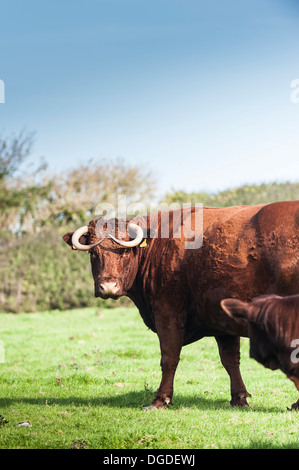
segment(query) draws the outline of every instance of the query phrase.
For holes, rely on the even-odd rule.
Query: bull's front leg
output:
[[[296,401],[298,402],[293,403],[291,407],[292,408],[289,408],[287,407],[288,410],[298,410],[299,408],[299,400]]]
[[[184,333],[184,329],[178,325],[170,318],[162,318],[155,319],[157,333],[160,341],[161,359],[162,379],[156,396],[149,407],[144,408],[147,409],[155,409],[172,404],[174,376],[180,359],[180,353],[183,345]]]
[[[287,377],[294,382],[295,385],[298,391],[299,391],[299,378],[292,375],[288,373],[287,372]],[[298,398],[297,402],[293,403],[291,407],[292,408],[289,408],[287,407],[288,410],[298,410],[299,408],[299,400]]]
[[[247,391],[244,383],[241,376],[240,369],[240,338],[235,336],[220,336],[216,337],[218,345],[221,361],[227,372],[230,378],[231,384],[231,400],[230,402],[231,406],[238,406],[243,407],[248,405],[246,398],[251,396]]]

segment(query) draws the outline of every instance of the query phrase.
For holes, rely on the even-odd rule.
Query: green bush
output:
[[[299,200],[299,183],[286,183],[278,183],[254,185],[246,185],[232,189],[228,189],[217,193],[198,192],[188,193],[184,191],[174,191],[166,195],[166,202],[169,204],[175,202],[182,204],[184,202],[193,204],[198,203],[203,203],[204,206],[223,207],[238,205],[251,205],[275,202],[285,200]]]
[[[89,254],[74,252],[62,241],[62,236],[67,230],[50,229],[34,236],[26,236],[12,241],[0,251],[0,311],[15,312],[30,312],[51,309],[57,309],[61,310],[91,306],[110,306],[114,305],[113,301],[106,301],[94,298],[94,285],[90,267]]]

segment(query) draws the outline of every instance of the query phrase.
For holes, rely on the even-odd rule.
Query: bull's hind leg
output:
[[[222,363],[228,374],[230,378],[231,384],[231,400],[230,402],[231,406],[238,406],[243,407],[248,405],[246,398],[251,396],[247,391],[244,383],[241,376],[240,369],[240,338],[233,336],[217,336],[215,338],[218,344],[219,352]]]

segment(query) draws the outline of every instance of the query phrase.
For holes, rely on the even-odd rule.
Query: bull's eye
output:
[[[96,253],[95,255],[94,251],[90,250],[89,253],[92,259],[93,257],[93,260],[96,256]]]
[[[129,253],[130,252],[130,248],[125,248],[124,253]]]

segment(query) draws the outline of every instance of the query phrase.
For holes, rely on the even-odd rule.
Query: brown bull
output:
[[[214,336],[218,344],[221,361],[228,373],[231,383],[231,405],[247,406],[246,397],[250,396],[243,382],[239,369],[240,355],[240,336],[247,336],[246,321],[232,319],[221,308],[220,301],[231,296],[246,301],[262,294],[292,295],[299,292],[299,267],[298,260],[299,232],[299,201],[253,206],[240,206],[224,208],[203,208],[203,245],[195,249],[186,249],[185,237],[151,238],[149,215],[135,220],[138,225],[128,223],[126,235],[120,239],[96,234],[96,220],[73,233],[64,234],[64,241],[78,249],[90,251],[92,272],[95,281],[95,296],[117,298],[124,295],[129,297],[136,305],[146,325],[158,335],[160,341],[162,378],[157,394],[150,406],[159,408],[172,402],[174,376],[179,361],[182,346],[193,342],[205,336]],[[195,210],[191,209],[184,219],[194,222]],[[161,214],[157,214],[156,235],[161,227]],[[172,222],[181,212],[172,211]],[[134,233],[130,242],[129,229]],[[126,238],[128,246],[123,246]]]
[[[283,297],[272,295],[258,296],[249,303],[234,299],[225,299],[221,301],[221,306],[228,315],[237,318],[245,319],[247,323],[248,333],[250,340],[250,356],[266,367],[273,370],[279,369],[283,371],[289,379],[293,381],[298,391],[299,389],[299,359],[298,355],[299,347],[299,295]],[[291,409],[299,409],[299,400],[292,405]]]

